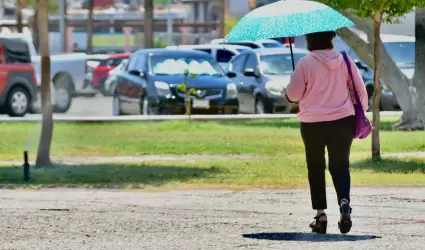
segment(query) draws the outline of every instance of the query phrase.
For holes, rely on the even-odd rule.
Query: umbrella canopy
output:
[[[340,28],[354,26],[354,23],[335,10],[319,2],[302,0],[284,0],[263,6],[252,11],[247,14],[239,21],[225,38],[226,42],[233,42],[245,40],[257,40],[269,38],[291,37],[303,35],[316,32],[330,31],[334,31]]]

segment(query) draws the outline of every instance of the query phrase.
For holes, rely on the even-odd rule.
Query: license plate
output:
[[[200,100],[194,99],[193,102],[193,106],[192,104],[193,108],[209,109],[210,107],[210,105],[209,100]]]

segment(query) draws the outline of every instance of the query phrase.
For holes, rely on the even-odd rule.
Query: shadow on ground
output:
[[[191,180],[206,178],[211,175],[219,173],[220,169],[215,167],[205,168],[182,166],[152,165],[141,164],[97,164],[93,165],[57,165],[52,167],[37,169],[31,168],[31,179],[29,184],[35,185],[58,186],[69,186],[108,187],[114,187],[128,185],[160,185],[170,183],[188,182]],[[25,184],[23,177],[23,167],[0,167],[0,183],[5,185],[10,184]]]
[[[257,127],[280,128],[296,128],[296,129],[300,128],[300,123],[298,119],[292,118],[287,118],[289,119],[284,119],[264,120],[260,120],[238,121],[225,121],[219,122],[220,124],[225,125],[238,126]],[[388,119],[390,120],[381,120],[380,125],[380,130],[385,131],[391,131],[394,129],[391,127],[395,124],[396,120]]]
[[[289,232],[286,233],[263,233],[247,234],[243,234],[243,237],[246,238],[261,240],[287,241],[294,241],[317,242],[328,242],[349,241],[356,241],[371,240],[382,237],[371,235],[352,235],[330,234],[317,234],[309,233]]]
[[[379,161],[365,160],[361,161],[357,161],[351,164],[351,168],[371,170],[375,172],[388,173],[393,173],[406,174],[410,173],[415,172],[425,173],[425,158],[421,157],[413,158],[415,157],[398,158],[394,157],[392,158],[386,158]]]

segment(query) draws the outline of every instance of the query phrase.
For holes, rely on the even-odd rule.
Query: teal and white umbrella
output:
[[[329,31],[334,31],[340,28],[354,26],[354,23],[337,11],[324,4],[315,1],[299,0],[282,0],[277,2],[266,5],[253,10],[244,16],[233,28],[225,38],[225,42],[234,42],[246,40],[258,40],[270,38],[291,37],[299,36],[311,33]]]

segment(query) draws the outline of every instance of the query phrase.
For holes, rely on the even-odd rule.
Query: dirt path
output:
[[[110,190],[54,189],[33,191],[27,190],[1,190],[0,195],[1,227],[0,249],[52,249],[107,250],[124,249],[128,250],[157,249],[171,250],[176,249],[232,250],[239,249],[372,249],[422,249],[425,238],[425,188],[354,188],[352,192],[353,214],[353,230],[346,236],[341,236],[337,228],[338,212],[336,205],[335,194],[332,189],[328,190],[329,208],[327,212],[329,220],[328,235],[320,236],[311,234],[308,228],[313,216],[310,206],[310,198],[307,190],[246,191],[240,192],[222,190],[159,192],[151,193]]]
[[[128,163],[150,161],[192,161],[201,160],[224,159],[250,159],[266,157],[289,157],[292,155],[252,155],[248,154],[230,155],[206,155],[192,154],[190,155],[153,155],[131,156],[95,156],[73,157],[74,156],[66,157],[52,157],[52,161],[59,164],[85,164],[108,163]],[[382,155],[385,157],[425,157],[425,152],[406,152],[402,153],[391,153]],[[0,165],[21,165],[23,161],[0,161]],[[30,164],[34,164],[33,160]]]

